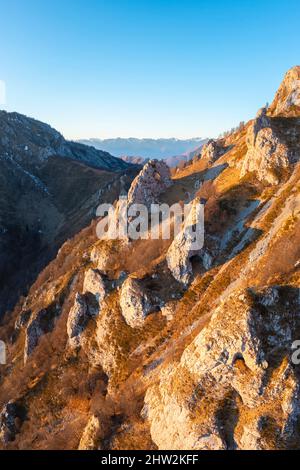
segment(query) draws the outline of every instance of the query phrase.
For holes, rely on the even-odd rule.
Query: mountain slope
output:
[[[8,364],[3,368],[0,385],[0,434],[3,448],[32,449],[205,449],[294,449],[300,446],[300,369],[293,357],[293,342],[299,339],[300,237],[300,114],[284,105],[295,101],[300,94],[300,89],[289,85],[290,75],[300,78],[299,66],[286,76],[281,88],[286,91],[277,95],[270,108],[260,110],[255,119],[228,137],[207,143],[199,159],[177,173],[171,184],[165,165],[160,162],[150,161],[133,182],[129,192],[131,203],[147,195],[147,201],[156,200],[169,204],[193,201],[193,206],[205,201],[205,245],[197,251],[191,250],[184,226],[176,240],[98,240],[95,231],[96,221],[62,246],[57,256],[40,275],[25,300],[21,300],[0,331],[8,346]]]
[[[17,299],[40,270],[56,253],[61,243],[87,225],[93,217],[98,203],[103,199],[116,197],[117,192],[110,197],[112,184],[119,188],[121,175],[132,172],[131,167],[108,154],[80,144],[66,141],[60,134],[48,125],[16,113],[7,113],[1,110],[0,115],[0,288],[0,317]],[[128,184],[135,175],[134,170],[129,177]]]

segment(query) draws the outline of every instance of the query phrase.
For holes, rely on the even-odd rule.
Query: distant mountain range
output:
[[[93,146],[97,149],[107,152],[128,162],[135,163],[142,163],[148,159],[165,159],[170,166],[176,166],[181,159],[188,160],[194,156],[195,152],[200,151],[201,148],[208,140],[199,137],[183,140],[174,138],[154,139],[121,138],[109,139],[92,139],[82,140],[79,142],[86,145]]]

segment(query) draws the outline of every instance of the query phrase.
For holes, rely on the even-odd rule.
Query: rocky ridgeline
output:
[[[124,283],[121,290],[120,295],[120,305],[123,317],[128,325],[134,328],[137,327],[142,327],[144,322],[146,318],[153,309],[153,305],[149,293],[139,285],[138,281],[128,278]]]
[[[129,167],[126,163],[119,159],[113,157],[108,153],[97,150],[93,147],[86,146],[82,144],[65,140],[63,136],[57,131],[47,124],[17,113],[8,113],[4,111],[0,111],[0,159],[8,155],[21,165],[28,170],[35,166],[40,167],[51,157],[58,156],[76,160],[85,164],[103,169],[120,171]]]

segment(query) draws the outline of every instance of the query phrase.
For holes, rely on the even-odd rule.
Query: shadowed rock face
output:
[[[10,401],[5,405],[1,411],[0,416],[0,439],[4,444],[8,444],[10,442],[15,440],[16,436],[20,429],[22,422],[25,418],[26,413],[24,408],[16,402]]]

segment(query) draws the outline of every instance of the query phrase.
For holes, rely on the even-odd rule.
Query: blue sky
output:
[[[20,112],[49,123],[69,138],[100,137],[175,137],[214,136],[244,120],[250,119],[265,102],[271,100],[285,73],[291,66],[300,64],[300,0],[187,0],[183,1],[167,0],[59,0],[0,0],[0,80],[6,81],[7,99],[4,109]]]

